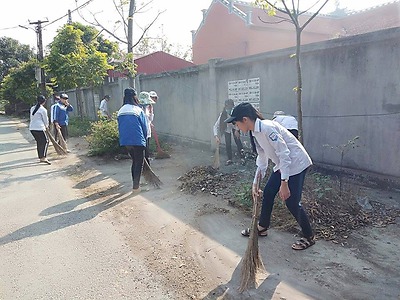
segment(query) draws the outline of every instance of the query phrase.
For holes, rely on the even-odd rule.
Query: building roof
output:
[[[176,70],[189,67],[196,66],[193,63],[172,55],[162,51],[158,51],[138,58],[134,61],[137,66],[137,74],[152,74],[159,73]]]

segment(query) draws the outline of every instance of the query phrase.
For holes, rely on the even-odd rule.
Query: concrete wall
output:
[[[400,27],[367,34],[306,45],[302,47],[304,138],[306,147],[314,161],[334,165],[341,165],[340,152],[335,149],[356,136],[360,137],[357,143],[358,147],[347,152],[343,158],[343,166],[381,174],[400,177],[400,44]],[[260,109],[266,118],[270,118],[275,110],[282,110],[296,116],[296,96],[293,90],[296,84],[295,60],[289,57],[296,50],[291,48],[232,60],[212,60],[207,64],[178,71],[138,77],[136,84],[138,90],[155,90],[160,98],[155,107],[155,124],[158,132],[184,141],[202,145],[211,150],[213,146],[212,127],[228,96],[227,81],[259,77],[261,93]],[[323,145],[332,145],[334,150]]]

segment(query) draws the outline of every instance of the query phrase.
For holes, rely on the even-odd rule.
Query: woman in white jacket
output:
[[[234,108],[230,118],[226,119],[225,122],[234,124],[243,132],[249,132],[253,148],[258,154],[256,162],[257,170],[254,178],[252,192],[254,197],[259,195],[259,191],[256,183],[258,179],[265,177],[269,158],[274,163],[273,172],[270,176],[264,189],[262,207],[258,227],[258,236],[267,236],[267,231],[270,225],[270,221],[275,197],[278,192],[281,199],[285,204],[300,226],[302,230],[303,237],[291,246],[295,250],[303,250],[315,244],[315,240],[307,214],[301,204],[301,198],[305,176],[308,168],[312,163],[311,159],[302,144],[288,130],[278,123],[271,120],[264,120],[261,114],[249,103],[241,103]],[[242,231],[242,235],[249,236],[250,231],[248,228]]]
[[[42,94],[37,97],[37,104],[30,109],[30,123],[29,128],[31,133],[35,139],[37,144],[37,153],[41,163],[52,164],[46,159],[49,142],[47,136],[45,132],[49,125],[47,110],[44,106],[46,99]]]

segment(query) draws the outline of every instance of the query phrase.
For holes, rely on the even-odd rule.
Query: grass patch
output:
[[[81,118],[75,117],[77,118],[72,118],[69,120],[68,129],[69,136],[74,137],[80,137],[87,136],[90,132],[91,124],[94,122],[86,118]]]

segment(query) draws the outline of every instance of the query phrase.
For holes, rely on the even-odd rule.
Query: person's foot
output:
[[[227,160],[225,164],[227,166],[232,164],[234,162],[231,160]]]
[[[137,194],[141,192],[141,187],[137,187],[139,188],[133,188],[132,190],[132,194]]]
[[[40,163],[44,163],[50,165],[51,165],[51,162],[46,159],[48,158],[41,158],[40,161]]]
[[[69,149],[67,149],[66,152],[69,153],[72,151]]]

